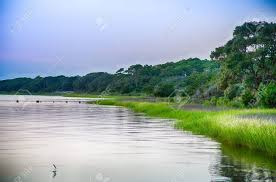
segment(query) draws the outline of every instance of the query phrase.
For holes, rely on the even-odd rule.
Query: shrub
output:
[[[215,97],[219,97],[223,96],[223,91],[221,90],[216,86],[210,86],[210,88],[209,86],[203,94],[203,97],[208,99],[211,98]]]
[[[229,99],[224,97],[221,97],[217,99],[216,105],[219,106],[228,106],[228,105],[230,101]]]
[[[242,102],[246,107],[250,106],[252,107],[256,102],[256,97],[255,99],[254,95],[250,90],[246,89],[243,93],[241,97],[242,101]]]
[[[239,97],[237,97],[235,98],[229,102],[227,106],[237,108],[244,108],[245,105],[244,104],[242,101],[243,100]]]
[[[272,82],[267,85],[265,85],[261,84],[258,91],[258,101],[260,105],[264,107],[275,108],[276,106],[276,84]]]
[[[215,98],[217,97],[213,97],[209,100],[207,100],[203,102],[204,105],[209,106],[211,105],[214,106],[224,107],[225,106],[229,107],[242,108],[244,107],[244,105],[239,97],[234,98],[233,100],[229,100],[228,98],[223,97]]]
[[[161,84],[154,88],[154,96],[161,97],[167,97],[171,95],[174,92],[175,88],[174,90],[174,85],[172,84],[166,83],[162,83],[164,84]]]
[[[242,92],[243,88],[241,84],[233,84],[235,85],[230,85],[224,92],[225,97],[231,100],[238,96],[240,96]]]
[[[203,103],[203,105],[210,106],[215,106],[217,101],[217,98],[215,97],[211,97],[211,99],[207,100],[206,99]]]

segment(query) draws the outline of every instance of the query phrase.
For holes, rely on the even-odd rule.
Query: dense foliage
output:
[[[261,105],[265,107],[275,107],[276,103],[275,98],[276,59],[276,23],[258,22],[248,22],[250,23],[245,23],[241,26],[236,27],[233,34],[233,38],[223,46],[218,48],[211,53],[211,59],[219,61],[221,68],[217,82],[220,89],[224,91],[224,96],[230,100],[239,100],[240,98],[245,106]]]
[[[84,76],[67,77],[63,76],[51,77],[37,77],[33,79],[27,78],[20,78],[0,81],[0,91],[5,92],[15,92],[21,89],[29,90],[31,93],[42,92],[61,92],[70,91],[84,93],[100,93],[104,91],[115,94],[149,95],[163,97],[174,96],[176,90],[181,90],[181,96],[189,96],[193,102],[201,101],[205,101],[210,104],[235,106],[242,107],[253,107],[257,106],[270,107],[276,107],[276,102],[275,98],[276,90],[276,84],[275,80],[276,76],[276,24],[264,22],[249,22],[235,28],[232,39],[228,41],[225,45],[217,48],[211,54],[211,60],[201,60],[197,58],[192,58],[185,60],[156,65],[133,65],[126,69],[122,68],[118,70],[115,74],[111,74],[103,72],[91,73]]]
[[[210,80],[217,71],[218,73],[219,66],[215,61],[201,60],[196,58],[194,59],[183,60],[175,63],[172,62],[153,66],[149,65],[141,65],[139,64],[130,66],[128,69],[124,70],[123,68],[118,70],[115,74],[111,74],[102,72],[88,74],[82,77],[81,76],[71,77],[60,76],[56,77],[37,77],[33,79],[27,78],[20,78],[0,81],[0,91],[15,92],[20,89],[28,90],[32,93],[39,92],[58,92],[68,91],[92,93],[100,93],[106,90],[109,92],[120,94],[145,94],[166,97],[173,93],[176,88],[186,88],[188,93],[193,94],[203,85]]]

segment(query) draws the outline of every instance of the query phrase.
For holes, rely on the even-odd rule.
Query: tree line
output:
[[[112,74],[104,72],[97,72],[88,74],[84,76],[76,76],[70,77],[62,76],[50,77],[20,78],[0,81],[0,91],[5,92],[15,92],[20,89],[26,89],[33,93],[39,92],[45,93],[70,91],[84,93],[100,93],[106,90],[113,94],[136,95],[149,95],[161,97],[167,97],[173,94],[175,90],[183,90],[182,97],[188,96],[195,102],[204,102],[208,104],[221,105],[226,105],[242,107],[253,107],[257,106],[272,107],[276,107],[276,86],[275,82],[276,74],[276,24],[264,22],[247,22],[242,25],[235,28],[232,39],[223,46],[216,48],[210,55],[211,60],[202,60],[197,58],[193,58],[156,65],[133,65],[126,69],[120,68],[116,73]]]
[[[68,77],[64,76],[48,77],[41,77],[39,76],[33,79],[29,78],[19,78],[0,81],[0,90],[9,92],[16,91],[20,89],[28,90],[33,93],[42,92],[40,93],[69,91],[85,93],[100,93],[107,90],[113,93],[122,94],[133,94],[131,95],[143,94],[167,97],[175,88],[186,88],[188,93],[192,94],[202,85],[213,78],[213,75],[219,70],[219,64],[214,61],[202,60],[195,58],[184,60],[173,62],[151,66],[153,65],[142,65],[138,64],[130,66],[128,69],[121,68],[114,74],[103,72],[90,73],[84,76],[80,76]]]

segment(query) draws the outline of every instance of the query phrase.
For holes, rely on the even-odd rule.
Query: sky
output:
[[[126,68],[133,64],[157,64],[194,57],[208,59],[211,51],[227,42],[231,37],[235,27],[242,24],[246,21],[261,21],[276,22],[276,0],[146,0],[45,0],[0,0],[0,80],[21,77],[25,77],[67,75],[84,75],[88,73],[102,71],[112,73],[122,67]]]

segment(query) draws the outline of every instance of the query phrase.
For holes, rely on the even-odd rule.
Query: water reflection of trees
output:
[[[212,176],[216,176],[227,177],[221,179],[227,179],[225,180],[214,180],[217,181],[231,181],[236,182],[259,181],[276,181],[276,163],[275,159],[273,159],[260,153],[257,153],[243,149],[234,149],[227,146],[222,146],[222,154],[216,159],[214,164],[210,168]]]

